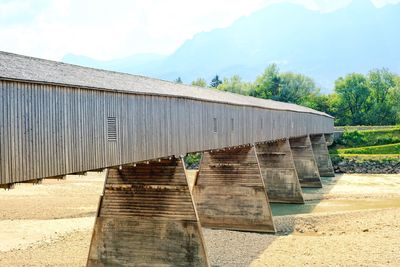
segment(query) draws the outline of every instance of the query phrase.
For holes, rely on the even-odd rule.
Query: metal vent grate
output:
[[[117,124],[116,117],[108,117],[107,120],[107,140],[110,141],[117,141]]]

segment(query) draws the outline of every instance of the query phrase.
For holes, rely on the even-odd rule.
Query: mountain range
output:
[[[254,80],[270,63],[276,63],[282,71],[292,71],[311,76],[326,93],[332,90],[335,79],[351,72],[367,73],[371,69],[385,67],[396,73],[400,73],[400,4],[387,5],[377,9],[369,0],[354,0],[349,6],[327,13],[309,10],[299,5],[284,3],[271,5],[239,19],[227,28],[222,28],[196,34],[192,39],[188,40],[173,53],[166,56],[151,54],[140,54],[109,61],[100,61],[81,56],[68,54],[63,58],[64,62],[86,66],[143,75],[174,81],[179,76],[186,84],[199,77],[209,80],[217,74],[221,77],[228,77],[237,74],[245,80]]]

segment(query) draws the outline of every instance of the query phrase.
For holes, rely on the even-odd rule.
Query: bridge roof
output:
[[[136,75],[97,69],[85,67],[53,61],[36,58],[0,51],[0,79],[7,80],[12,80],[37,83],[42,83],[76,87],[117,92],[152,95],[157,95],[171,97],[177,97],[237,105],[257,107],[278,110],[287,110],[305,113],[311,113],[325,116],[333,118],[333,117],[325,113],[294,104],[262,99],[200,87],[174,83],[167,81]]]

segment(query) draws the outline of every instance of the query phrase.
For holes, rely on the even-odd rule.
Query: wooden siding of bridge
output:
[[[263,141],[315,134],[333,132],[333,118],[321,115],[303,112],[268,109],[264,108],[206,101],[170,96],[143,95],[126,92],[116,92],[25,82],[0,80],[0,184],[6,184],[120,165],[173,155],[181,155],[186,153],[234,146]],[[107,121],[109,117],[116,117],[117,141],[108,141],[107,136]],[[214,132],[214,117],[217,121],[217,131]]]

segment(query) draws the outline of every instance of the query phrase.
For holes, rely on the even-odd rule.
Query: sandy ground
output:
[[[308,213],[274,217],[278,233],[275,235],[204,229],[207,250],[212,266],[396,266],[400,266],[400,175],[342,175],[332,179],[324,179],[324,188],[319,190],[304,190],[307,205],[300,206],[296,205],[272,206],[275,214]],[[0,191],[0,266],[85,266],[97,204],[104,181],[104,174],[90,173],[86,176],[70,176],[65,180],[47,180],[41,185],[22,184],[10,191]]]

